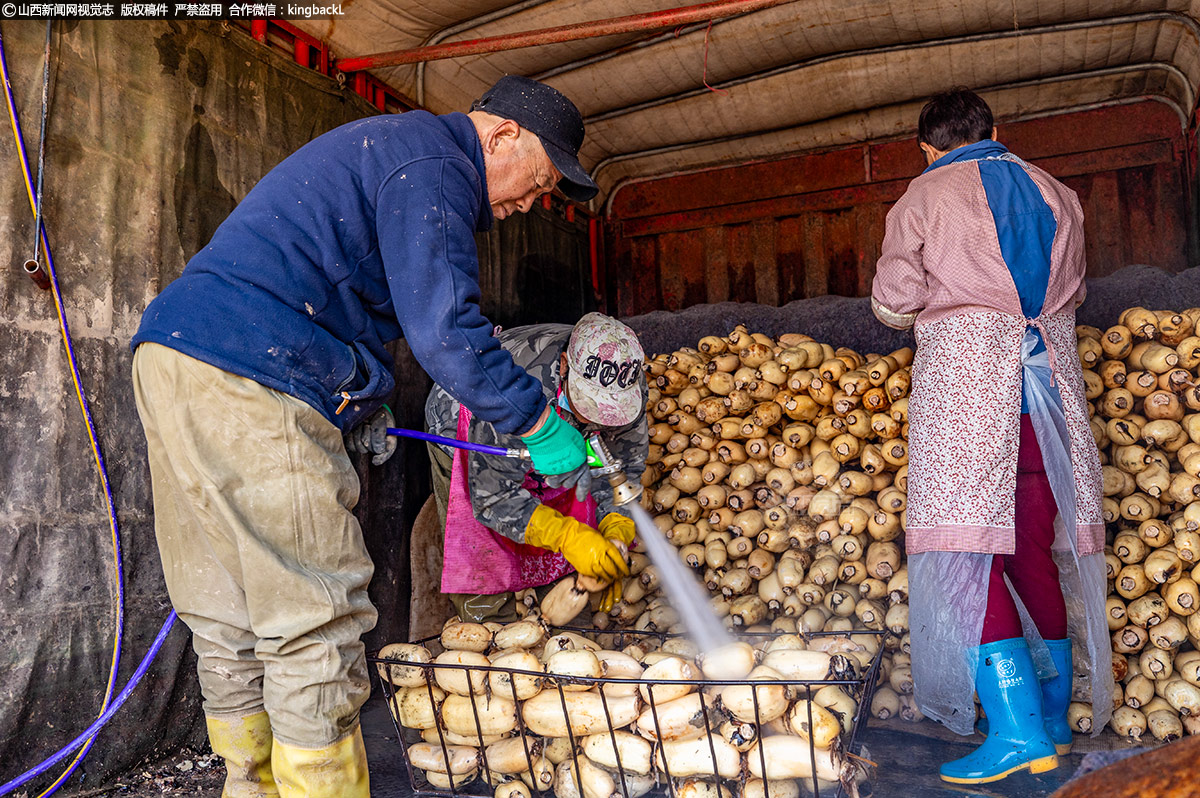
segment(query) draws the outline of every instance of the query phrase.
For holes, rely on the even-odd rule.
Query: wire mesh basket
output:
[[[369,657],[388,705],[415,795],[447,798],[466,795],[510,798],[633,798],[653,794],[682,798],[791,798],[802,793],[823,796],[857,795],[866,773],[857,738],[866,721],[882,658],[884,631],[857,631],[801,634],[809,645],[865,634],[878,642],[868,660],[831,653],[825,678],[662,679],[566,675],[541,670],[486,665],[471,656],[468,663],[406,661],[376,656]],[[644,631],[608,631],[561,628],[550,631],[573,646],[588,637],[613,652],[653,637],[660,643],[678,635]],[[739,639],[761,648],[782,634],[738,634]],[[437,636],[416,642],[435,654],[441,650]],[[837,722],[831,730],[826,713]]]

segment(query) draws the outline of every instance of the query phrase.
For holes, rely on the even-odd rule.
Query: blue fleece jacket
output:
[[[403,336],[430,377],[479,416],[506,433],[525,431],[546,406],[540,383],[514,364],[479,309],[478,263],[473,233],[492,227],[481,146],[471,120],[464,114],[435,115],[414,111],[350,122],[313,140],[268,172],[222,224],[210,242],[147,308],[131,346],[152,341],[306,401],[344,431],[377,408],[394,386],[393,361],[383,344]]]

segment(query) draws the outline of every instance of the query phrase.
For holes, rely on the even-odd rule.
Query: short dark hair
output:
[[[918,141],[929,144],[940,151],[948,151],[960,146],[971,144],[990,138],[994,127],[992,110],[980,96],[962,86],[933,96],[921,110],[918,125]]]

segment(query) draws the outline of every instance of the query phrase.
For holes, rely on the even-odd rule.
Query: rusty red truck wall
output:
[[[886,212],[925,165],[914,139],[845,147],[827,152],[632,183],[616,190],[606,224],[608,308],[622,316],[728,300],[780,305],[795,299],[825,294],[868,295],[882,239]],[[1103,276],[1135,262],[1177,271],[1188,266],[1191,180],[1188,139],[1177,115],[1164,104],[1148,101],[1000,126],[999,137],[1015,153],[1047,169],[1078,193],[1086,218],[1088,276]]]

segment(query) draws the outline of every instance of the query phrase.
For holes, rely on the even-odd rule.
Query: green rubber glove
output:
[[[535,432],[521,439],[528,451],[535,470],[544,475],[561,475],[576,471],[586,463],[586,445],[580,433],[551,410],[544,424]]]
[[[565,516],[544,505],[539,505],[534,511],[525,530],[524,543],[562,554],[568,562],[578,573],[604,581],[618,580],[628,574],[628,566],[620,552],[611,542],[597,531],[573,518]]]

